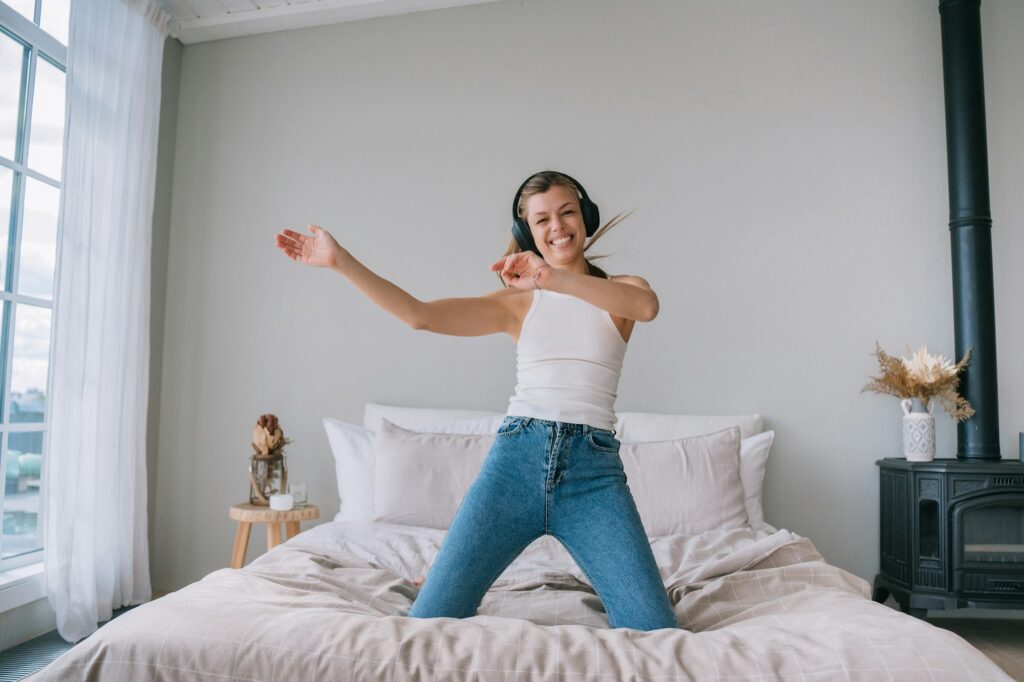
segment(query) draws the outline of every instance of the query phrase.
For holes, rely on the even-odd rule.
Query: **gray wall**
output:
[[[371,269],[422,299],[483,294],[501,286],[488,268],[508,242],[510,196],[526,174],[546,167],[562,169],[582,180],[608,219],[620,210],[637,210],[594,248],[608,271],[643,275],[660,295],[660,316],[636,329],[627,352],[617,409],[704,414],[760,412],[777,435],[764,484],[767,521],[810,537],[829,561],[870,580],[878,564],[877,458],[900,455],[901,412],[896,399],[858,391],[875,370],[874,341],[895,354],[909,344],[953,355],[953,327],[939,16],[935,0],[834,2],[511,0],[502,2],[191,45],[183,53],[171,217],[159,426],[153,580],[155,590],[172,590],[228,563],[234,530],[226,508],[247,496],[246,468],[251,425],[261,412],[277,412],[288,436],[291,480],[309,482],[310,495],[329,519],[337,505],[332,459],[319,420],[327,415],[359,423],[365,402],[505,410],[515,379],[515,344],[507,336],[457,338],[414,331],[372,304],[339,275],[291,263],[272,244],[276,231],[319,223]],[[1022,83],[1024,4],[1011,0],[986,0],[983,9],[1003,455],[1016,458],[1016,432],[1024,428],[1024,358],[1011,352],[1024,329],[1024,312],[1010,298],[1024,289]],[[939,457],[955,454],[955,423],[938,414]],[[254,529],[249,558],[264,547],[265,537]]]
[[[150,374],[147,431],[147,490],[150,564],[159,561],[155,539],[160,416],[166,312],[168,254],[171,226],[171,208],[180,87],[183,46],[178,40],[170,38],[166,41],[163,59],[162,86],[157,165],[155,183],[151,271],[150,360]]]

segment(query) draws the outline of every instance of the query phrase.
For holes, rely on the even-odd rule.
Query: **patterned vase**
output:
[[[933,404],[930,400],[927,412],[923,411],[921,403],[916,399],[902,399],[901,404],[904,415],[903,420],[903,441],[904,457],[909,461],[924,462],[933,460],[935,456],[935,420],[932,414]],[[912,411],[912,406],[917,409]]]

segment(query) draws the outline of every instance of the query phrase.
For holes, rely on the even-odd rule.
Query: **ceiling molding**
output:
[[[286,0],[159,0],[171,18],[170,34],[185,44],[190,44],[250,35],[394,15],[491,2],[495,0],[294,0],[289,4]]]

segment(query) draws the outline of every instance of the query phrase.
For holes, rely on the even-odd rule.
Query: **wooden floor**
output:
[[[926,621],[934,626],[953,631],[987,656],[1017,682],[1024,682],[1024,619],[942,618],[930,617]],[[893,608],[899,608],[891,596],[885,604]]]
[[[1019,682],[1024,682],[1024,621],[1020,620],[996,619],[932,618],[927,621],[936,626],[955,632],[985,654],[1013,678]]]

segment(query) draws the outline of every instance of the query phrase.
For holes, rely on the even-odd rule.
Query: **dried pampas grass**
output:
[[[954,365],[941,356],[931,356],[924,346],[905,360],[886,354],[877,341],[874,355],[878,359],[881,375],[874,378],[860,390],[896,396],[901,399],[917,398],[927,407],[930,400],[935,398],[944,410],[958,423],[973,415],[975,411],[957,391],[962,373],[968,365],[972,349],[968,348],[962,360]]]

